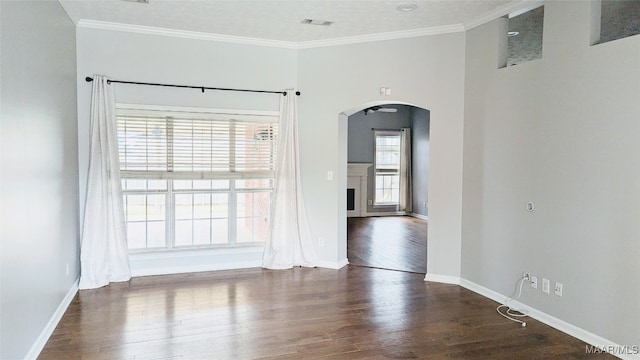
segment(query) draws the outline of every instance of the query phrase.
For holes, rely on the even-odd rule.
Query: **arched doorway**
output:
[[[347,244],[346,254],[350,264],[364,266],[422,273],[426,273],[426,254],[428,202],[429,150],[429,136],[430,114],[429,110],[406,103],[396,102],[376,102],[358,106],[340,114],[340,121],[346,123],[346,156],[345,163],[347,179],[345,188],[346,198],[344,202],[347,217],[345,225]],[[405,182],[401,174],[408,175]]]

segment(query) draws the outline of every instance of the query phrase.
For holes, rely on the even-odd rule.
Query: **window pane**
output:
[[[174,241],[176,246],[188,246],[193,244],[193,220],[175,220],[175,237]]]
[[[237,197],[238,201],[237,208],[237,243],[258,242],[265,242],[268,231],[268,222],[270,215],[270,192],[255,192],[253,193],[238,193]]]
[[[175,194],[175,202],[174,206],[175,210],[175,220],[188,220],[193,219],[193,194]]]
[[[173,180],[173,188],[176,190],[192,190],[193,188],[193,181],[191,180]]]
[[[146,248],[146,222],[128,222],[127,225],[127,240],[129,249],[142,249]]]
[[[161,248],[166,247],[166,241],[165,237],[166,231],[165,221],[151,221],[147,223],[147,248]]]
[[[212,195],[212,205],[211,214],[212,218],[221,219],[225,219],[229,217],[228,194],[224,193],[217,193]]]
[[[125,213],[125,217],[127,222],[136,221],[146,221],[146,195],[124,195]]]
[[[149,190],[166,190],[167,188],[167,180],[148,180],[148,181],[147,185]]]
[[[156,195],[146,195],[147,199],[147,220],[154,220],[159,221],[157,220],[164,221],[165,219],[165,194],[158,194]]]
[[[228,219],[212,219],[212,244],[224,244],[228,243]]]
[[[211,243],[211,219],[206,219],[204,220],[195,220],[193,230],[194,239],[193,244],[196,245],[206,245]]]
[[[203,194],[197,193],[199,194],[193,194],[193,213],[194,219],[206,219],[210,218],[211,214],[211,194]]]

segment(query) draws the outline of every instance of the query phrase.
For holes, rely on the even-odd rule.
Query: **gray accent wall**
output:
[[[76,101],[76,61],[75,26],[57,1],[1,1],[1,125],[1,213],[0,352],[1,359],[20,359],[37,355],[38,349],[31,351],[68,292],[73,289],[79,273],[77,112]]]
[[[421,215],[428,216],[428,194],[429,180],[430,132],[430,111],[416,107],[411,107],[412,138],[412,162],[413,198],[413,213]]]
[[[498,47],[498,20],[491,22],[468,31],[466,35],[466,61],[462,223],[462,277],[504,295],[510,295],[523,271],[551,280],[552,288],[550,296],[526,286],[519,301],[554,317],[623,346],[639,345],[640,263],[640,120],[640,35],[590,47],[590,27],[591,3],[586,1],[550,1],[545,3],[545,31],[542,60],[496,70],[496,55]],[[553,285],[556,281],[564,284],[562,297],[553,294]],[[526,210],[526,202],[533,202],[535,206],[533,213]]]
[[[424,109],[406,105],[384,105],[385,108],[395,108],[399,110],[395,113],[375,112],[365,115],[364,111],[360,111],[348,117],[348,123],[347,162],[352,163],[374,163],[374,133],[373,128],[380,129],[390,129],[399,130],[403,128],[412,128],[412,134],[413,212],[427,216],[427,208],[423,207],[422,203],[427,201],[429,153],[429,111]],[[367,192],[368,200],[374,200],[374,169],[372,165],[368,173],[368,187]],[[392,212],[397,210],[393,207],[374,207],[370,204],[367,208],[368,213],[383,212]]]

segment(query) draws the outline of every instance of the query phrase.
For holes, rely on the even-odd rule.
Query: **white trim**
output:
[[[510,305],[520,311],[526,311],[530,317],[591,345],[596,346],[602,349],[608,349],[606,347],[621,348],[621,345],[573,325],[515,300],[510,302]],[[459,285],[469,290],[502,304],[509,297],[465,279],[460,279]],[[625,360],[639,360],[640,356],[629,355],[611,354]]]
[[[77,293],[79,288],[79,276],[74,282],[69,290],[58,306],[57,308],[35,342],[31,347],[25,358],[29,360],[33,359],[35,360],[43,349],[67,309]]]
[[[334,269],[337,270],[343,268],[343,267],[348,265],[349,263],[347,258],[337,261],[331,261],[319,260],[316,262],[316,266],[322,268]]]
[[[186,273],[210,271],[239,269],[261,267],[262,265],[263,246],[247,246],[245,247],[233,247],[213,249],[160,251],[158,252],[130,253],[129,258],[132,276],[147,276]]]
[[[518,0],[509,3],[503,6],[499,7],[492,11],[482,16],[465,23],[464,26],[465,31],[477,27],[494,20],[498,18],[521,10],[527,8],[531,9],[531,5],[532,6],[536,7],[541,5],[542,1],[538,0]],[[535,6],[535,4],[539,4]]]
[[[127,24],[103,21],[81,19],[76,26],[79,28],[85,28],[126,32],[153,35],[192,39],[210,41],[215,41],[239,44],[271,47],[291,49],[304,49],[351,44],[400,39],[461,32],[465,32],[465,27],[461,24],[397,31],[320,40],[296,42],[255,38],[180,30],[138,25]]]
[[[262,260],[254,260],[252,261],[236,262],[217,264],[184,265],[180,266],[158,266],[133,270],[132,271],[132,277],[136,277],[160,275],[178,274],[187,273],[205,272],[209,271],[228,270],[252,268],[262,267]]]
[[[236,36],[207,33],[193,31],[179,30],[138,25],[126,24],[102,21],[81,19],[76,26],[79,28],[87,28],[104,30],[119,31],[134,33],[163,36],[200,40],[224,42],[231,43],[249,45],[274,47],[278,48],[297,49],[297,42],[262,39]]]
[[[420,214],[414,213],[410,213],[407,215],[417,218],[427,221],[428,221],[428,216]]]
[[[459,285],[461,280],[458,276],[442,275],[438,274],[426,273],[424,281],[441,283]]]
[[[427,28],[414,29],[363,35],[312,41],[305,41],[297,43],[297,49],[305,49],[334,46],[390,40],[436,35],[453,33],[464,32],[466,28],[461,24],[453,24],[455,25],[450,25]]]

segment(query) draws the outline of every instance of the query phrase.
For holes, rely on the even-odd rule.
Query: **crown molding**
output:
[[[464,27],[465,31],[469,30],[482,25],[500,17],[504,16],[516,11],[526,9],[531,9],[539,6],[543,4],[543,0],[516,0],[503,6],[499,7],[492,11],[484,15],[464,23]]]
[[[320,40],[298,42],[298,49],[305,49],[323,47],[344,45],[362,43],[418,37],[463,32],[466,30],[462,24],[456,24],[444,26],[397,31],[372,34]]]
[[[297,42],[273,40],[216,34],[198,32],[127,24],[81,19],[76,26],[79,28],[85,28],[116,31],[163,36],[220,42],[291,49],[304,49],[361,43],[408,38],[453,33],[465,31],[464,25],[460,24],[429,28],[416,29],[381,33],[321,40]]]
[[[191,39],[232,43],[238,44],[262,46],[281,48],[294,49],[298,48],[296,42],[262,39],[227,35],[215,34],[192,31],[180,30],[118,23],[81,19],[78,23],[78,28],[86,28],[126,32],[144,34]]]

